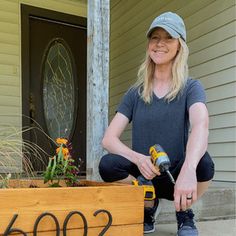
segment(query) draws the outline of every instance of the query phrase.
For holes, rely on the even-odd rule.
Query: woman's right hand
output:
[[[140,155],[138,159],[136,164],[138,168],[141,173],[145,178],[150,180],[154,178],[156,175],[160,175],[160,173],[159,168],[155,166],[152,164],[150,156]]]

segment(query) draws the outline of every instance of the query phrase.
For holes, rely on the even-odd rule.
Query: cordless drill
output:
[[[170,179],[173,184],[175,184],[175,181],[169,170],[169,169],[171,165],[169,158],[167,154],[164,150],[159,144],[156,144],[149,148],[149,153],[151,157],[151,162],[152,160],[153,165],[158,167],[161,173],[166,172]]]
[[[169,171],[169,168],[171,164],[168,156],[164,150],[159,144],[154,144],[156,145],[151,146],[149,150],[149,153],[151,157],[151,160],[154,166],[155,166],[159,169],[161,173],[166,172],[170,179],[173,184],[175,184],[175,181],[173,177]],[[144,192],[144,200],[146,200],[150,201],[155,199],[156,197],[155,193],[155,189],[153,185],[151,180],[147,180],[146,178],[141,175],[137,177],[138,178],[131,183],[136,186],[143,186]]]

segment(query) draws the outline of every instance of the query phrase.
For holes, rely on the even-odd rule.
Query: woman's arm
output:
[[[208,141],[208,132],[209,134],[208,127],[209,121],[207,108],[206,108],[205,104],[199,102],[192,105],[189,110],[189,116],[190,122],[192,129],[187,143],[185,160],[178,177],[176,182],[174,195],[175,201],[175,206],[177,211],[183,208],[183,210],[197,200],[197,186],[196,169],[199,162],[202,157],[205,153],[207,149]],[[186,198],[188,195],[192,195],[192,200],[189,204]]]
[[[126,158],[138,166],[139,169],[143,176],[148,179],[152,179],[154,177],[159,173],[153,165],[150,160],[150,157],[144,155],[140,153],[138,153],[130,149],[130,148],[120,141],[120,137],[122,133],[128,124],[129,122],[128,118],[124,115],[118,112],[117,112],[106,131],[104,137],[102,141],[103,146],[108,152],[120,155]]]

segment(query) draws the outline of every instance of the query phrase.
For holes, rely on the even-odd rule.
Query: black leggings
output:
[[[141,174],[137,166],[125,158],[119,155],[113,154],[107,154],[101,158],[99,166],[99,171],[100,175],[105,182],[112,182],[124,179],[131,175],[136,178]],[[173,200],[174,186],[171,182],[168,176],[164,173],[160,176],[156,176],[152,181],[155,188],[156,194],[158,198],[165,198],[163,199]],[[196,172],[197,176],[197,182],[203,182],[208,181],[212,179],[214,175],[214,164],[208,152],[206,152],[199,162],[197,168]],[[184,160],[181,160],[176,166],[171,168],[171,172],[175,180],[176,180],[178,176],[182,166]]]

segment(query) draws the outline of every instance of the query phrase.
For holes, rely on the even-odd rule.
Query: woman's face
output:
[[[160,65],[166,65],[172,63],[180,47],[180,45],[179,40],[171,37],[168,32],[161,28],[157,28],[151,35],[149,40],[148,47],[148,54],[155,64]]]

